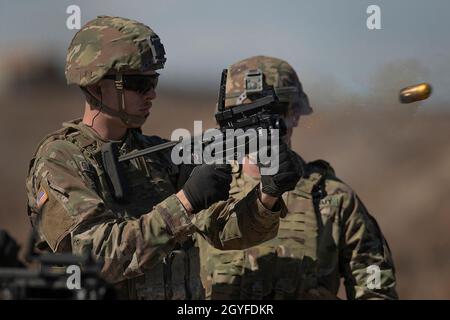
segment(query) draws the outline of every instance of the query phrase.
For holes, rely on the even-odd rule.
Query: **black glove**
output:
[[[274,197],[281,197],[284,192],[293,190],[303,174],[303,169],[300,162],[294,152],[290,150],[286,144],[281,142],[279,148],[279,169],[277,173],[273,175],[265,175],[261,174],[262,192]],[[267,166],[267,164],[262,164],[258,163],[260,169]]]
[[[196,213],[211,206],[212,204],[221,200],[227,200],[229,196],[230,184],[232,180],[231,171],[231,165],[202,165],[194,168],[188,180],[184,185],[183,190],[186,197],[193,209],[193,213]]]
[[[180,165],[179,164],[178,169],[177,186],[177,190],[181,190],[190,176],[194,168],[198,166],[199,165],[191,164],[184,164],[184,163]]]

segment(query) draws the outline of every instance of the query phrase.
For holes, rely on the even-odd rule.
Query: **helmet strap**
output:
[[[133,125],[134,126],[142,126],[147,118],[144,117],[132,115],[125,112],[125,101],[123,89],[123,81],[122,74],[119,72],[116,76],[115,84],[117,95],[118,106],[118,110],[115,110],[107,106],[101,101],[98,99],[84,87],[80,87],[84,93],[89,104],[98,108],[103,112],[112,116],[120,118],[123,123],[127,126]]]

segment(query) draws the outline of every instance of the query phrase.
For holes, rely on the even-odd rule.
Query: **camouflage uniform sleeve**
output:
[[[196,230],[193,226],[184,208],[175,195],[170,196],[153,208],[153,210],[137,219],[122,218],[106,207],[104,202],[94,189],[93,182],[80,168],[79,161],[84,159],[77,147],[66,141],[58,141],[47,144],[37,161],[33,172],[34,180],[34,191],[38,199],[36,205],[41,218],[38,228],[41,236],[54,252],[71,251],[76,254],[92,254],[102,265],[102,274],[109,282],[116,282],[142,274],[144,269],[150,268],[172,249],[177,242]]]
[[[376,221],[369,213],[361,201],[354,192],[349,192],[343,204],[343,231],[341,235],[343,243],[340,252],[340,268],[345,280],[345,285],[348,299],[398,299],[397,293],[395,288],[396,284],[395,269],[391,253],[388,245]],[[380,269],[379,277],[378,279],[375,272]]]
[[[240,250],[248,248],[273,238],[277,235],[280,216],[285,216],[287,212],[286,206],[281,199],[279,203],[279,210],[273,211],[266,208],[260,201],[258,187],[254,187],[242,200],[237,200],[231,197],[226,201],[222,201],[217,203],[196,215],[192,221],[197,228],[197,231],[213,246],[218,249],[225,250]]]

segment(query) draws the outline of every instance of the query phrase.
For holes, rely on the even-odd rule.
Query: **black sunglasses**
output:
[[[122,75],[124,89],[138,92],[144,94],[150,90],[156,88],[158,82],[159,72],[151,75],[142,75],[138,74],[134,75]],[[102,78],[112,80],[116,80],[116,75],[107,75]]]

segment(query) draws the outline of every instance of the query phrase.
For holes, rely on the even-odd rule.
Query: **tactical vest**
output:
[[[216,299],[298,299],[308,290],[322,285],[322,281],[327,278],[329,270],[327,261],[318,261],[317,256],[322,256],[321,251],[330,249],[322,247],[321,236],[335,232],[328,229],[325,233],[324,228],[332,228],[332,224],[326,222],[333,217],[327,206],[322,205],[326,196],[325,185],[325,178],[333,173],[333,169],[323,159],[306,164],[305,169],[305,177],[299,182],[294,190],[283,195],[288,211],[287,216],[281,219],[278,234],[276,238],[246,250],[220,252],[204,243],[200,243],[201,253],[202,276],[205,286],[207,298]],[[238,198],[256,185],[260,180],[239,176],[233,182],[230,194]],[[331,254],[327,259],[338,259]]]
[[[90,178],[91,186],[103,200],[106,206],[120,217],[136,218],[151,211],[154,206],[176,192],[176,180],[177,168],[171,164],[170,157],[162,153],[155,153],[150,156],[145,156],[130,160],[122,163],[122,173],[127,187],[123,201],[116,201],[107,176],[103,168],[101,156],[101,140],[93,135],[89,128],[78,124],[80,120],[63,123],[63,128],[49,135],[42,140],[30,164],[30,170],[33,170],[36,156],[44,145],[55,140],[66,140],[76,145],[83,154],[85,162],[80,163],[83,173]],[[144,299],[199,299],[203,297],[203,290],[199,277],[199,265],[198,248],[193,245],[191,241],[187,241],[167,255],[162,263],[160,263],[140,277],[120,282],[117,286],[119,298]],[[131,139],[136,144],[132,149],[140,149],[163,142],[162,138],[144,136],[137,130],[132,130],[126,139]],[[31,221],[34,227],[38,211],[34,206],[35,198],[32,193],[34,182],[30,177],[27,181],[28,197],[28,209]],[[132,151],[126,149],[128,140],[125,140],[124,146],[120,150],[121,154]]]

